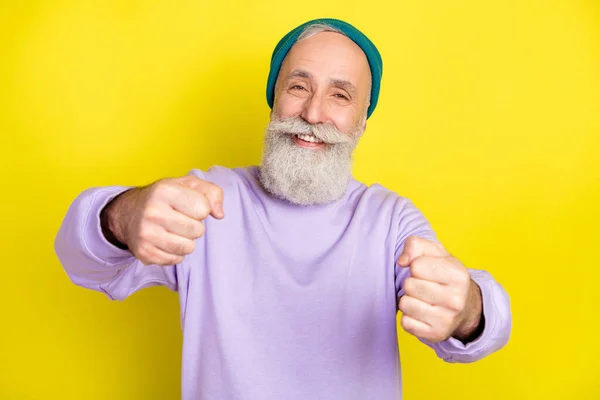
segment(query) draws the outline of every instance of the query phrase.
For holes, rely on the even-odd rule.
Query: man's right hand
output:
[[[220,220],[225,216],[222,207],[224,195],[220,187],[191,175],[183,177],[160,180],[148,186],[128,190],[117,197],[102,210],[101,217],[102,230],[106,238],[114,244],[115,240],[127,246],[134,256],[146,265],[172,265],[182,262],[185,255],[192,253],[195,246],[195,240],[203,235],[205,229],[202,221],[210,215]]]

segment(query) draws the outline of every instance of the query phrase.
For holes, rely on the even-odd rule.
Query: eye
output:
[[[290,88],[293,90],[306,90],[303,86],[299,85],[295,85]]]
[[[344,95],[340,93],[338,93],[334,94],[335,97],[343,100],[348,100],[348,98]]]

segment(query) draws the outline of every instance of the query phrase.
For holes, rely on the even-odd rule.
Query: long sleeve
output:
[[[438,356],[445,361],[455,363],[470,363],[481,359],[505,346],[509,339],[512,328],[512,321],[509,298],[502,286],[486,271],[470,269],[471,278],[477,283],[481,290],[483,303],[483,313],[485,321],[484,331],[477,339],[466,344],[452,337],[439,343],[432,343],[422,340],[422,342],[433,348]]]
[[[502,286],[487,272],[482,270],[468,269],[471,277],[481,289],[485,322],[483,333],[475,340],[466,344],[454,338],[450,338],[444,341],[434,344],[420,338],[418,339],[434,349],[438,357],[448,362],[459,363],[467,363],[479,360],[500,349],[508,342],[512,327],[512,321],[509,298]],[[395,253],[395,260],[398,259],[403,250],[405,240],[410,236],[418,236],[429,240],[438,241],[429,223],[420,211],[407,199],[402,199],[398,222],[398,232]],[[403,285],[404,281],[410,274],[409,270],[395,265],[396,290],[398,299],[404,294]]]
[[[102,232],[100,222],[100,211],[116,196],[129,188],[115,186],[114,187],[94,188],[82,192],[73,202],[69,208],[59,230],[54,244],[56,253],[69,278],[77,285],[104,293],[111,299],[116,300],[124,299],[136,291],[149,286],[163,285],[173,290],[177,290],[177,275],[175,266],[162,267],[154,265],[146,266],[134,257],[129,251],[120,249],[107,241]]]

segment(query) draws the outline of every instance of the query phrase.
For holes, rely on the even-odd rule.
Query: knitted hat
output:
[[[362,49],[366,56],[370,67],[372,78],[372,82],[370,98],[370,104],[367,113],[367,119],[372,114],[377,104],[382,74],[382,59],[375,45],[361,32],[350,24],[340,20],[327,18],[322,18],[309,21],[297,27],[284,36],[279,42],[275,48],[271,60],[271,64],[267,84],[266,94],[269,107],[273,108],[275,84],[283,61],[290,49],[296,42],[298,38],[307,27],[317,24],[322,24],[330,26],[339,30],[353,41]]]

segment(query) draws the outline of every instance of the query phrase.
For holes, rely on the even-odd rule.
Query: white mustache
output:
[[[318,139],[329,144],[340,144],[344,143],[349,144],[353,142],[353,138],[352,135],[342,133],[337,130],[334,125],[330,123],[310,124],[300,117],[296,116],[289,118],[274,120],[269,124],[268,130],[279,135],[289,135],[291,136],[305,134],[312,134]]]

